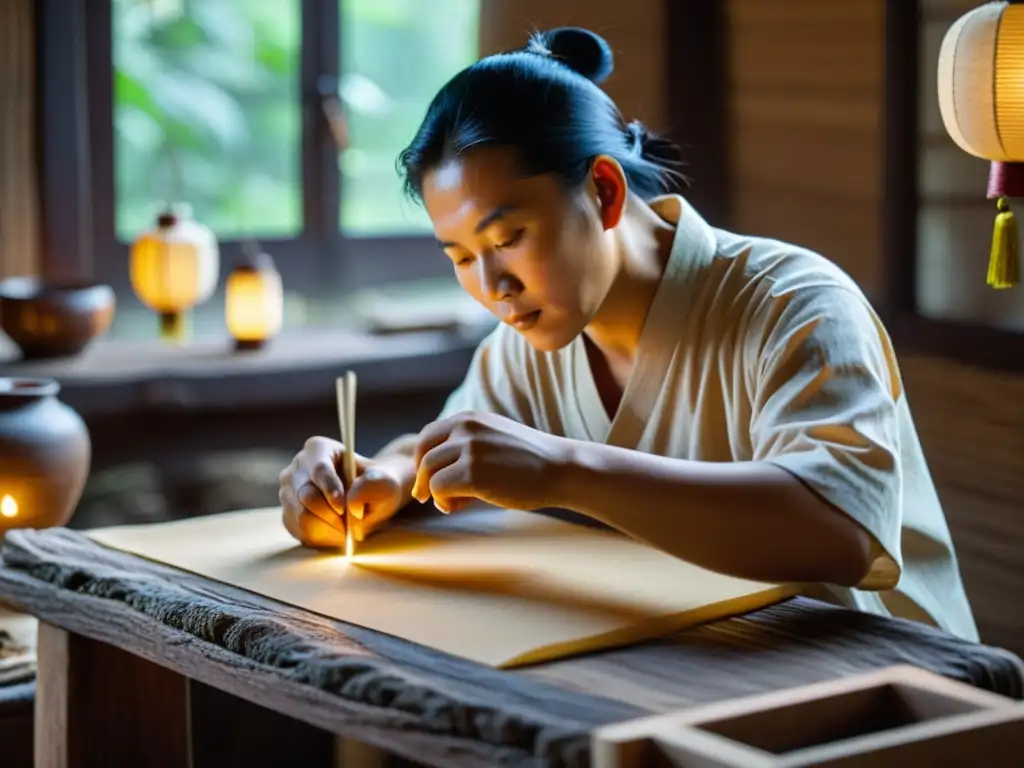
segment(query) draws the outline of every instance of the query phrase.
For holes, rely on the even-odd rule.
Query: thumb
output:
[[[391,476],[374,467],[370,467],[355,480],[348,495],[348,511],[355,519],[363,519],[367,507],[373,505],[387,506],[386,502],[391,501],[395,494],[395,481]]]
[[[469,506],[474,502],[474,498],[470,497],[452,497],[443,500],[443,502],[435,499],[434,504],[435,508],[444,514],[451,514],[462,510]]]

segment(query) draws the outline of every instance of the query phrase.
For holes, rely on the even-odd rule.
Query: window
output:
[[[153,224],[158,200],[187,200],[198,218],[223,239],[296,237],[302,230],[300,56],[301,11],[298,0],[223,0],[189,3],[112,0],[114,92],[113,119],[116,235],[126,243]]]
[[[88,56],[89,159],[94,273],[129,297],[126,250],[138,233],[152,224],[163,201],[189,202],[197,219],[211,227],[220,240],[225,272],[244,243],[255,238],[276,258],[288,288],[305,293],[337,292],[394,279],[439,276],[450,269],[432,244],[428,219],[420,207],[404,199],[395,166],[397,155],[411,138],[436,90],[458,71],[478,58],[479,0],[128,0],[85,0]],[[340,101],[349,142],[340,152],[322,104],[324,83]]]
[[[453,74],[478,58],[478,0],[429,0],[429,11],[422,0],[341,0],[340,93],[348,119],[351,147],[338,158],[342,181],[340,216],[341,231],[353,235],[366,236],[430,232],[429,221],[421,207],[410,205],[403,199],[395,169],[395,158],[417,129],[429,100]]]

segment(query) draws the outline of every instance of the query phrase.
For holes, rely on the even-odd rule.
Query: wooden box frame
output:
[[[627,721],[595,730],[592,738],[593,768],[655,768],[662,766],[713,768],[802,768],[806,766],[900,768],[916,765],[971,765],[1002,766],[1021,765],[1024,760],[1024,703],[966,685],[912,666],[902,665],[847,678],[696,707],[685,711]]]

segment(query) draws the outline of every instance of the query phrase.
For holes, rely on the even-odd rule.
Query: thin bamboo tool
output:
[[[347,494],[356,476],[355,422],[356,374],[349,370],[344,376],[336,379],[337,405],[341,436],[345,449],[343,459],[342,472]],[[387,756],[385,752],[374,746],[348,739],[339,735],[335,737],[334,750],[334,765],[340,768],[383,768],[387,762]],[[346,504],[346,543],[345,552],[346,560],[350,562],[355,552],[351,522],[347,514],[347,501]]]
[[[343,376],[336,379],[337,404],[341,435],[341,439],[345,447],[342,470],[346,493],[346,512],[345,527],[346,535],[345,556],[348,561],[354,556],[354,542],[351,521],[347,512],[347,502],[348,492],[356,477],[355,428],[355,404],[357,380],[354,372],[349,371]]]

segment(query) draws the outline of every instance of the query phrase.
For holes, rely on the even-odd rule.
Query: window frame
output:
[[[118,241],[115,230],[115,201],[111,0],[40,0],[38,24],[41,194],[44,211],[43,271],[48,275],[110,283],[121,301],[134,301],[127,270],[130,244]],[[341,21],[339,0],[301,0],[301,29],[299,107],[302,113],[300,160],[303,228],[294,239],[258,238],[263,248],[274,257],[288,290],[310,297],[334,297],[374,285],[450,275],[452,269],[429,235],[352,236],[340,231],[339,208],[344,179],[338,165],[338,151],[322,108],[318,82],[339,80]],[[241,256],[246,240],[219,239],[221,282]]]
[[[918,355],[941,357],[967,364],[1007,372],[1024,372],[1024,333],[977,323],[935,319],[921,314],[916,294],[917,276],[920,144],[918,138],[919,121],[921,8],[919,0],[886,0],[885,16],[884,67],[885,78],[883,103],[885,188],[883,206],[884,244],[884,317],[898,351]]]
[[[111,0],[37,0],[37,117],[39,128],[40,270],[47,278],[106,282],[114,288],[121,304],[138,304],[129,284],[127,263],[129,246],[114,237]],[[328,172],[337,165],[337,150],[322,107],[316,80],[321,76],[339,76],[341,24],[338,0],[301,0],[303,17],[300,101],[303,112],[302,150],[305,236],[290,240],[260,240],[282,268],[286,289],[314,298],[334,298],[362,288],[391,282],[451,276],[451,268],[430,236],[353,237],[342,234],[338,222],[342,175]],[[726,222],[729,208],[726,86],[727,20],[723,4],[694,0],[663,0],[665,12],[664,96],[668,111],[667,134],[685,149],[694,185],[681,191],[711,222]],[[241,242],[220,241],[222,280],[240,251]],[[704,78],[690,78],[687,74],[700,69],[709,70]]]

